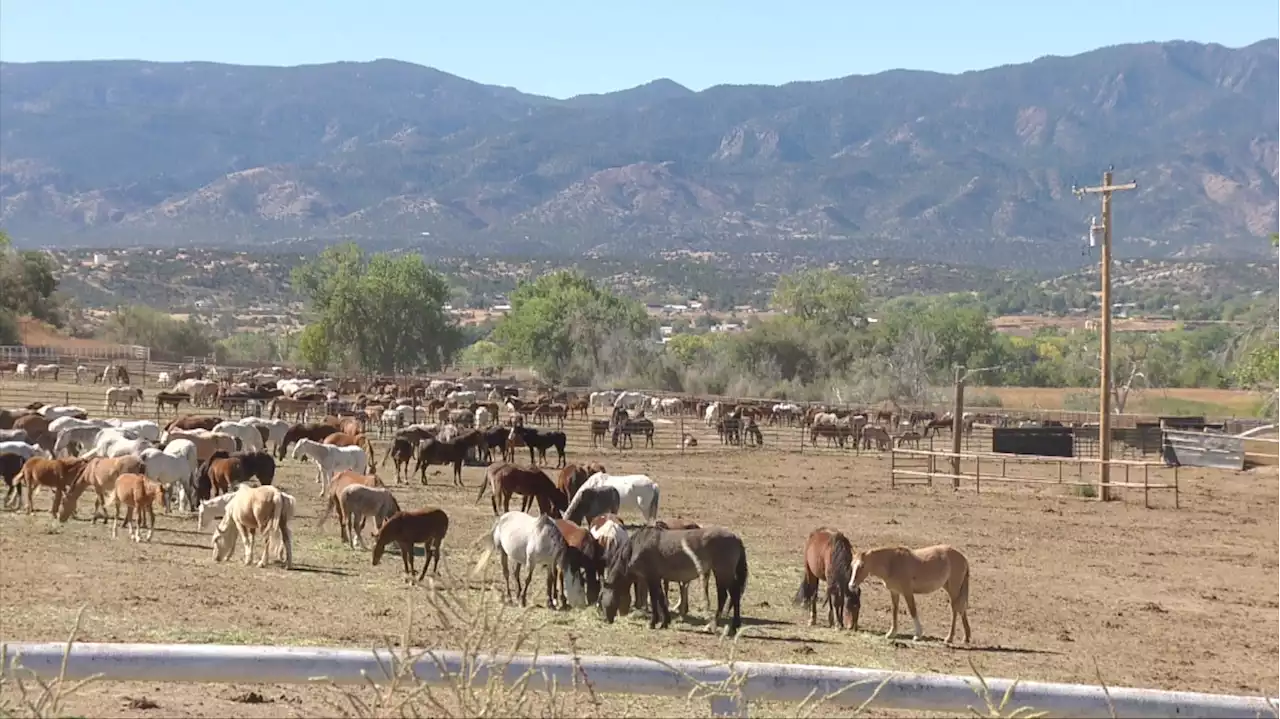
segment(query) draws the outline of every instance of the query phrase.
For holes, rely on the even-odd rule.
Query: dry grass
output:
[[[1174,388],[1134,391],[1126,407],[1126,413],[1143,414],[1163,414],[1178,402],[1204,406],[1199,411],[1207,410],[1222,416],[1248,417],[1253,415],[1262,395],[1249,391],[1194,388]],[[1087,388],[984,387],[975,385],[966,391],[975,396],[993,396],[999,399],[1002,408],[1014,410],[1066,410],[1067,397],[1091,391]]]

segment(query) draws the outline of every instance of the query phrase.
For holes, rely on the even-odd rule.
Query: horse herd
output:
[[[450,519],[442,507],[404,508],[380,478],[372,443],[356,419],[331,417],[309,424],[259,418],[180,417],[162,427],[149,420],[90,419],[84,409],[36,403],[23,410],[0,410],[0,472],[7,487],[6,508],[25,495],[27,513],[34,511],[34,493],[43,487],[53,492],[52,516],[61,523],[75,515],[79,497],[91,489],[96,499],[91,522],[111,518],[112,536],[128,525],[133,541],[149,541],[155,525],[155,505],[194,512],[198,528],[208,531],[215,561],[226,561],[243,539],[245,564],[251,562],[261,538],[260,568],[275,560],[292,567],[296,499],[274,484],[277,463],[288,457],[313,464],[325,508],[318,527],[337,514],[340,538],[354,549],[364,549],[367,520],[374,520],[372,563],[378,566],[389,544],[399,548],[407,581],[418,582],[438,566]],[[659,519],[661,490],[650,476],[610,474],[603,465],[566,463],[563,434],[517,425],[482,430],[409,426],[396,434],[381,462],[395,458],[397,483],[403,481],[415,451],[424,485],[429,464],[453,464],[453,483],[460,488],[463,457],[479,455],[490,462],[475,502],[489,492],[495,521],[476,543],[484,551],[470,572],[480,575],[496,556],[503,570],[505,596],[525,606],[535,569],[545,570],[547,607],[558,609],[596,608],[607,623],[634,609],[648,611],[650,628],[670,625],[669,584],[679,586],[678,614],[688,617],[690,584],[701,578],[707,610],[711,612],[709,585],[715,579],[717,603],[706,629],[716,629],[727,611],[729,634],[742,626],[741,604],[748,577],[748,550],[740,536],[727,527]],[[914,550],[893,546],[856,552],[847,537],[832,528],[822,526],[809,535],[803,555],[804,576],[794,602],[808,608],[812,625],[820,602],[828,607],[828,625],[857,630],[863,583],[869,576],[882,580],[889,589],[893,613],[890,637],[896,632],[899,599],[905,600],[918,639],[922,634],[914,595],[946,589],[952,608],[951,642],[959,618],[968,641],[968,563],[961,553],[946,544]],[[559,454],[555,481],[534,463],[535,452],[554,447]],[[421,573],[416,572],[413,545],[427,548]],[[531,467],[515,464],[517,447],[528,447]],[[515,494],[522,497],[521,509],[510,508]],[[817,592],[822,581],[828,588],[821,602]],[[624,515],[637,515],[639,522],[624,522]],[[500,448],[501,460],[488,454]]]

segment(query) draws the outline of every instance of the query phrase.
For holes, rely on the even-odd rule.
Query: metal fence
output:
[[[823,666],[695,660],[656,661],[629,657],[545,655],[518,655],[510,658],[468,657],[454,651],[435,651],[415,658],[411,671],[419,683],[454,686],[465,677],[482,686],[497,676],[509,684],[529,677],[531,689],[575,686],[575,679],[585,673],[595,693],[687,697],[700,688],[716,716],[746,716],[750,701],[799,703],[821,698],[827,706],[852,710],[868,702],[875,708],[898,711],[931,711],[957,715],[974,713],[984,702],[977,678]],[[207,683],[270,683],[360,685],[385,684],[401,674],[403,659],[391,651],[309,647],[76,643],[70,647],[56,643],[16,643],[0,646],[0,670],[9,677],[35,676],[47,681],[61,677],[67,681],[87,680]],[[1203,719],[1276,716],[1276,698],[985,679],[988,694],[996,704],[1007,695],[1006,716],[1036,711],[1055,717],[1199,717]]]

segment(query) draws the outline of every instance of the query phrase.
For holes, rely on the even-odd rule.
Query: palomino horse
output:
[[[836,529],[822,526],[809,534],[804,551],[805,573],[795,599],[795,604],[810,608],[810,627],[817,624],[817,594],[820,581],[827,581],[827,591],[828,627],[834,626],[837,620],[840,627],[857,631],[859,615],[861,592],[860,588],[848,589],[851,577],[852,548],[848,539]],[[846,614],[850,617],[846,625]]]
[[[545,514],[536,518],[523,512],[512,511],[504,514],[496,520],[491,531],[481,539],[487,546],[471,573],[478,574],[484,569],[495,549],[501,554],[506,596],[510,597],[510,563],[515,563],[516,593],[521,606],[527,606],[527,597],[534,569],[540,566],[547,567],[547,599],[549,608],[556,608],[555,597],[562,590],[569,606],[580,608],[587,604],[585,585],[590,563],[582,552],[568,545],[553,519]],[[522,588],[520,578],[520,567],[527,567],[527,574]],[[563,578],[561,587],[552,587],[557,574]]]
[[[536,500],[541,514],[556,516],[562,516],[568,504],[567,497],[544,472],[534,467],[520,467],[513,464],[503,463],[491,465],[486,471],[486,478],[481,484],[476,503],[483,497],[486,487],[490,489],[494,515],[499,516],[499,500],[502,504],[502,512],[509,512],[512,495],[517,494],[523,495],[521,511],[526,512]]]
[[[957,616],[962,620],[967,644],[970,640],[970,629],[967,613],[969,582],[968,562],[962,553],[948,545],[936,545],[914,550],[903,547],[887,547],[861,552],[854,556],[851,569],[852,577],[848,585],[850,591],[856,590],[863,581],[872,576],[882,579],[890,593],[892,608],[892,624],[885,638],[892,638],[897,632],[899,596],[903,597],[915,626],[914,640],[923,639],[923,631],[918,614],[914,595],[931,593],[942,588],[946,589],[952,609],[951,627],[945,641],[948,645],[953,641]]]
[[[388,518],[376,532],[372,558],[373,566],[378,565],[387,545],[392,542],[398,546],[406,574],[407,581],[414,582],[414,544],[424,544],[424,568],[416,580],[421,581],[434,560],[434,568],[437,573],[441,554],[440,548],[449,526],[448,516],[443,510],[428,506],[416,510],[400,511]]]

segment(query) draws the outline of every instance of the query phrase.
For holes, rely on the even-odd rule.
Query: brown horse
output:
[[[494,515],[499,516],[498,503],[501,498],[503,514],[509,510],[512,495],[519,494],[523,496],[522,511],[528,511],[533,502],[537,502],[540,513],[557,517],[562,516],[568,504],[567,497],[551,480],[543,471],[534,467],[520,467],[513,464],[503,463],[491,465],[486,471],[486,479],[482,482],[476,503],[482,498],[486,487],[490,489]]]
[[[861,592],[860,588],[849,589],[852,554],[852,546],[848,539],[836,529],[822,526],[809,534],[804,551],[804,577],[794,600],[796,604],[810,609],[810,626],[817,625],[817,597],[819,581],[825,581],[827,586],[828,627],[834,626],[837,619],[841,628],[857,630],[859,617]],[[846,625],[846,615],[850,618]]]
[[[434,568],[437,573],[441,554],[440,548],[449,526],[448,516],[443,510],[432,507],[424,507],[416,510],[400,511],[392,515],[375,534],[375,543],[372,556],[372,565],[378,565],[388,543],[395,543],[399,549],[408,581],[413,582],[414,566],[414,544],[421,543],[425,545],[423,570],[416,580],[421,581],[434,560]]]
[[[596,461],[586,465],[569,464],[560,470],[556,486],[568,497],[572,498],[589,477],[596,473],[606,473],[606,468]]]
[[[54,493],[51,513],[56,520],[64,522],[70,518],[70,512],[65,511],[60,515],[59,510],[63,505],[65,496],[76,487],[86,487],[80,481],[89,464],[89,458],[46,459],[34,456],[24,464],[19,476],[19,481],[25,488],[26,510],[28,514],[34,512],[34,493],[40,487],[49,487]],[[74,508],[74,501],[66,503],[69,508]]]
[[[600,588],[600,577],[604,569],[604,548],[595,538],[588,529],[561,518],[555,518],[555,522],[568,546],[579,550],[586,557],[588,568],[586,578],[587,598],[588,604],[594,604],[598,601]],[[560,593],[558,598],[562,606],[567,606],[563,592],[563,582],[562,571],[557,565],[555,586],[559,588]]]
[[[925,594],[946,588],[952,611],[951,627],[945,641],[949,644],[953,642],[957,616],[962,620],[967,644],[970,640],[970,629],[967,613],[969,585],[969,567],[964,555],[949,545],[937,545],[914,550],[903,547],[888,547],[859,552],[853,559],[849,587],[851,591],[872,575],[883,580],[890,593],[892,608],[892,623],[886,638],[892,638],[897,632],[899,597],[903,597],[915,626],[914,640],[923,639],[923,631],[919,618],[915,601],[915,594]]]
[[[318,423],[316,424],[294,424],[287,430],[285,435],[278,445],[277,450],[277,459],[281,461],[285,459],[288,448],[297,441],[303,438],[322,443],[328,436],[340,430],[332,424]]]
[[[168,432],[175,429],[191,431],[189,430],[203,429],[211,431],[220,423],[225,420],[221,417],[215,417],[190,415],[186,415],[170,421],[166,426],[164,431]]]

